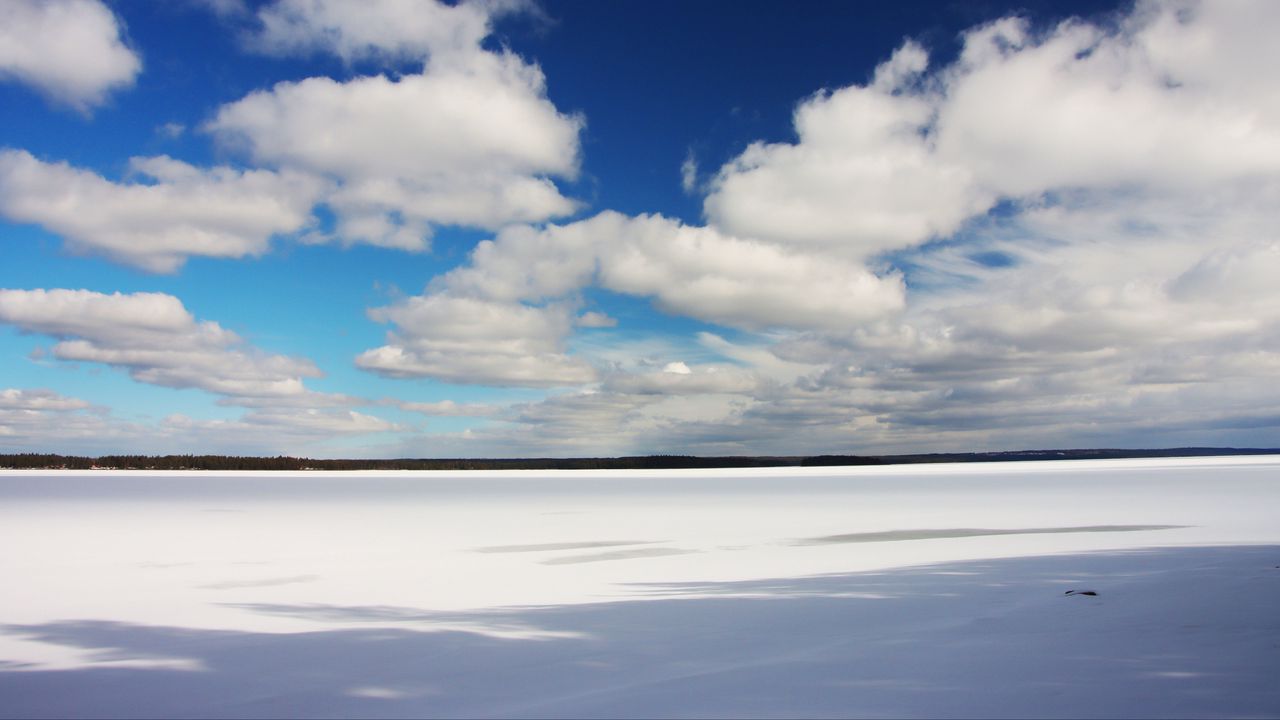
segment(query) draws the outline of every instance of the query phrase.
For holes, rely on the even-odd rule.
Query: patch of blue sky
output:
[[[976,268],[995,269],[1014,268],[1020,263],[1012,248],[1027,240],[1017,221],[1025,206],[1021,201],[1002,198],[986,213],[968,220],[954,233],[948,236],[935,238],[918,246],[881,254],[873,264],[882,273],[901,273],[909,292],[924,293],[971,285],[977,281],[972,271]],[[947,258],[947,263],[939,263],[938,258]]]
[[[64,241],[60,236],[33,225],[7,224],[0,227],[0,242],[5,244],[5,262],[0,263],[0,287],[12,289],[62,288],[71,289],[85,289],[103,293],[166,292],[168,287],[184,287],[179,275],[164,276],[145,272],[128,265],[114,262],[93,251],[85,251]]]
[[[407,281],[411,275],[399,276],[393,266],[406,266],[404,253],[370,247],[288,246],[257,260],[234,262],[214,260],[193,260],[171,288],[198,319],[215,321],[240,335],[249,345],[266,352],[302,357],[313,361],[326,377],[305,379],[313,390],[374,397],[394,393],[395,383],[355,368],[353,359],[361,352],[384,344],[388,327],[367,318],[367,309],[392,303],[401,296],[394,283]]]
[[[45,336],[23,333],[10,327],[2,327],[0,331],[0,351],[6,359],[0,389],[12,388],[61,387],[65,366],[61,366],[56,360],[46,357],[48,347],[54,342]]]
[[[475,247],[481,241],[494,239],[496,233],[492,230],[445,225],[434,227],[430,242],[431,246],[429,252],[412,255],[416,260],[406,261],[407,267],[400,269],[405,273],[417,273],[416,278],[402,283],[401,287],[411,294],[420,293],[432,278],[449,270],[466,263]]]
[[[1018,260],[1010,254],[999,251],[992,250],[973,253],[966,257],[976,263],[985,267],[994,268],[1006,268],[1015,266]]]

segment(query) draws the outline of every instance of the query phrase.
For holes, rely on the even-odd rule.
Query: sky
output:
[[[1280,138],[1280,3],[804,2],[311,0],[142,2],[8,0],[0,4],[0,452],[293,454],[317,457],[551,457],[653,454],[740,455],[861,454],[1056,448],[1280,445]]]

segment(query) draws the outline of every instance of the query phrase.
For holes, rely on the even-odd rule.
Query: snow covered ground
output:
[[[0,472],[0,717],[579,716],[1280,717],[1280,456],[839,468],[642,472],[350,473],[228,473]]]

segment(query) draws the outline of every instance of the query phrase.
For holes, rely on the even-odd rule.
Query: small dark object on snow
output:
[[[1099,594],[1097,592],[1090,590],[1069,590],[1065,592],[1065,595],[1079,595],[1096,596]]]

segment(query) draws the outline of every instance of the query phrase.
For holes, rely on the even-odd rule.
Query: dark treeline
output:
[[[800,465],[801,458],[657,456],[602,458],[409,459],[315,459],[286,456],[264,457],[209,455],[167,455],[163,456],[109,455],[94,458],[53,454],[0,455],[0,468],[25,469],[116,469],[139,470],[479,470],[512,469],[590,470],[605,469],[660,469],[734,467],[758,467]]]
[[[1280,448],[1240,448],[1184,447],[1157,449],[1079,449],[1008,451],[973,453],[942,453],[883,456],[878,459],[888,464],[963,462],[990,462],[1101,459],[1226,456],[1239,455],[1263,455],[1280,454]]]
[[[725,468],[805,466],[844,466],[955,462],[989,462],[1043,460],[1272,454],[1280,454],[1280,449],[1201,448],[1197,447],[1148,450],[1111,449],[1085,449],[867,456],[849,455],[700,457],[696,456],[662,455],[609,458],[405,459],[314,459],[285,456],[265,457],[210,455],[111,455],[91,457],[33,453],[0,455],[0,468],[19,469],[216,470],[490,470],[513,469],[568,470]]]

